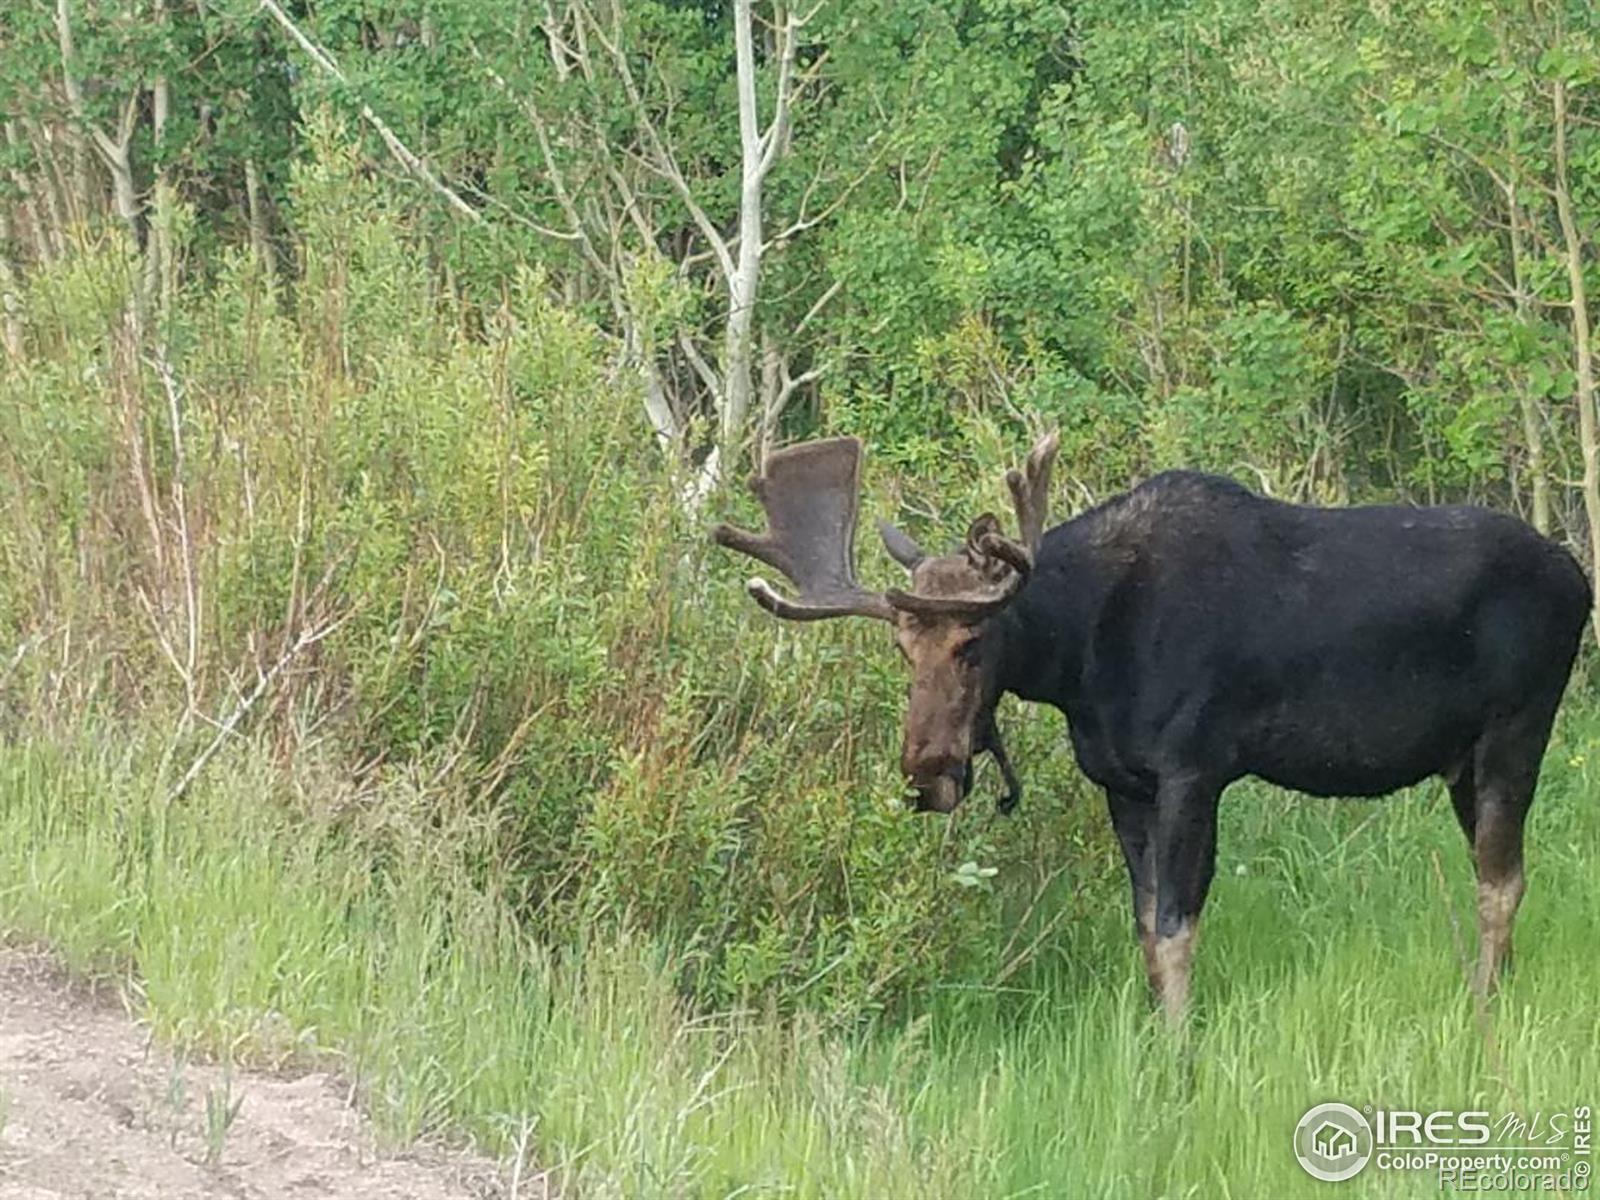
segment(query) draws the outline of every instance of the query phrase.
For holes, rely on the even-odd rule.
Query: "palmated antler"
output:
[[[711,533],[716,543],[749,555],[778,570],[794,584],[798,598],[785,597],[760,578],[749,579],[746,589],[763,608],[786,620],[814,620],[848,615],[892,619],[895,610],[923,616],[978,621],[1009,604],[1029,577],[1047,514],[1050,471],[1059,440],[1053,432],[1035,445],[1022,470],[1006,474],[1021,528],[1021,541],[1008,539],[993,513],[982,514],[968,530],[963,571],[952,580],[947,563],[961,564],[961,558],[929,559],[910,537],[885,522],[878,524],[889,554],[914,574],[918,590],[868,591],[856,581],[853,557],[862,449],[856,438],[838,438],[797,445],[769,455],[761,473],[748,483],[766,511],[769,531],[757,534],[722,524]],[[983,583],[973,587],[973,570]]]
[[[1007,472],[1006,481],[1012,496],[1022,543],[1032,555],[1037,555],[1048,517],[1050,484],[1053,463],[1059,448],[1059,432],[1053,431],[1037,441],[1020,470],[1013,468]]]
[[[799,598],[786,598],[759,577],[748,580],[747,589],[758,604],[776,616],[791,620],[812,620],[846,616],[892,619],[891,605],[884,594],[863,589],[856,581],[853,558],[862,448],[858,439],[846,437],[806,443],[768,455],[762,473],[748,482],[767,515],[768,531],[759,535],[721,523],[711,532],[714,542],[753,557],[779,571],[794,584]]]

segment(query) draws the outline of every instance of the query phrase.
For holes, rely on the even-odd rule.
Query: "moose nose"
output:
[[[915,798],[913,805],[916,811],[950,813],[957,807],[965,792],[964,773],[959,767],[952,771],[943,772],[928,779],[914,782]]]

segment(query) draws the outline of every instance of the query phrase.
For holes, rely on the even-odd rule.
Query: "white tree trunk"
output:
[[[1519,371],[1515,383],[1527,452],[1526,475],[1530,486],[1533,524],[1540,533],[1548,535],[1551,527],[1551,508],[1548,470],[1545,461],[1539,400],[1532,395],[1525,373]],[[1505,187],[1514,290],[1513,305],[1519,325],[1526,327],[1529,322],[1529,300],[1525,276],[1526,256],[1523,234],[1524,220],[1514,180]]]
[[[64,90],[74,117],[87,134],[92,145],[111,176],[115,211],[128,230],[134,246],[139,242],[140,206],[133,179],[130,148],[138,112],[139,89],[135,88],[123,105],[115,138],[90,122],[83,98],[82,86],[77,76],[77,62],[72,32],[70,0],[57,0],[56,20]],[[132,287],[132,310],[135,336],[142,336],[143,290],[137,280]]]
[[[166,169],[160,162],[170,106],[170,90],[165,74],[157,77],[152,86],[152,136],[158,165],[152,191],[151,215],[146,228],[145,296],[156,305],[158,326],[164,326],[169,308],[171,287],[169,230],[173,197]],[[155,0],[154,9],[155,22],[164,28],[166,21],[166,0]]]
[[[257,165],[254,157],[247,157],[244,165],[245,177],[247,214],[251,250],[261,268],[271,274],[272,266],[266,216],[260,185]]]
[[[734,10],[737,94],[741,149],[741,182],[737,258],[727,281],[729,304],[722,375],[724,384],[719,443],[730,452],[746,427],[753,387],[753,333],[762,249],[762,184],[770,162],[759,126],[754,63],[751,0],[735,0]],[[776,120],[768,134],[776,134]]]
[[[1580,443],[1583,461],[1582,494],[1589,534],[1592,571],[1600,572],[1600,432],[1597,428],[1595,370],[1584,275],[1584,242],[1573,211],[1567,160],[1567,97],[1565,81],[1557,80],[1552,87],[1555,130],[1555,171],[1554,188],[1558,217],[1563,234],[1565,263],[1569,274],[1571,327],[1573,340]],[[1600,637],[1600,602],[1591,616],[1597,637]]]
[[[669,455],[675,452],[680,442],[681,432],[680,424],[663,387],[653,356],[648,350],[636,326],[629,322],[625,329],[624,340],[624,360],[640,373],[647,418],[658,441]]]
[[[13,231],[10,208],[0,203],[0,339],[7,354],[20,361],[23,353],[23,328],[17,274],[13,268]]]
[[[742,195],[740,214],[740,239],[735,273],[728,281],[729,312],[726,329],[723,370],[724,393],[722,403],[720,443],[731,451],[745,431],[753,392],[753,333],[761,260],[761,191],[758,179],[752,186],[747,183]]]

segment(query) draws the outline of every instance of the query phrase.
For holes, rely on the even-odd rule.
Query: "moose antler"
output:
[[[951,596],[930,596],[891,590],[885,594],[892,607],[925,615],[951,615],[970,620],[981,619],[1009,603],[1031,574],[1048,516],[1048,496],[1052,465],[1059,447],[1059,434],[1053,431],[1037,441],[1021,469],[1008,470],[1006,477],[1019,524],[1020,542],[1006,537],[993,513],[982,514],[968,530],[965,552],[968,563],[992,579],[992,586],[983,592]],[[880,522],[880,529],[892,556],[912,569],[921,561],[921,551],[895,528]]]
[[[715,543],[751,556],[783,573],[798,589],[799,599],[787,599],[759,577],[748,580],[747,589],[758,604],[779,618],[801,621],[853,615],[892,620],[892,609],[884,594],[863,589],[855,578],[853,555],[862,447],[858,439],[846,437],[801,444],[768,455],[762,473],[748,482],[766,513],[769,531],[761,535],[720,523],[711,533]]]
[[[1033,555],[1037,555],[1048,517],[1050,484],[1053,463],[1059,448],[1059,431],[1053,431],[1038,440],[1028,456],[1021,470],[1013,468],[1006,473],[1006,482],[1012,496],[1023,546]]]
[[[1014,572],[1025,578],[1033,570],[1033,554],[1031,548],[1004,536],[998,517],[991,513],[985,513],[975,520],[969,528],[967,539],[967,554],[976,566],[983,566],[985,560],[996,561],[1010,566]]]
[[[968,529],[964,573],[941,588],[937,576],[962,559],[928,559],[912,539],[888,523],[878,524],[889,553],[918,578],[921,591],[868,591],[856,581],[853,557],[862,452],[860,441],[847,437],[801,444],[769,455],[760,474],[748,482],[767,515],[768,532],[756,534],[721,523],[711,531],[714,542],[753,557],[783,573],[800,593],[796,599],[784,596],[759,577],[748,580],[747,589],[760,606],[780,618],[803,621],[854,615],[890,620],[896,610],[922,616],[978,621],[1008,604],[1030,576],[1047,514],[1050,471],[1059,441],[1054,432],[1037,442],[1021,470],[1006,474],[1021,529],[1021,541],[1007,538],[993,513],[982,514]],[[975,568],[985,583],[974,590],[970,570]]]
[[[980,620],[1008,604],[1025,582],[1032,569],[1032,557],[1024,548],[1004,536],[997,518],[991,513],[984,513],[969,528],[965,549],[965,564],[988,579],[988,586],[975,590],[968,587],[955,594],[925,594],[891,589],[885,595],[894,608],[924,616],[950,616],[969,621]],[[959,557],[948,560],[935,560],[961,562]]]

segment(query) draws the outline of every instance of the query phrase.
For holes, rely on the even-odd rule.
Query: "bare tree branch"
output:
[[[687,330],[680,330],[678,337],[679,344],[684,354],[713,397],[721,397],[723,386],[722,380],[700,352]]]
[[[725,276],[732,278],[736,270],[728,242],[696,199],[674,156],[652,120],[627,60],[618,29],[608,38],[588,5],[582,0],[574,0],[574,8],[587,21],[595,37],[606,51],[621,81],[636,123],[652,157],[651,165],[674,189],[715,254]]]
[[[84,100],[81,82],[77,76],[77,57],[72,30],[70,0],[57,0],[56,23],[64,89],[74,121],[87,133],[91,143],[112,176],[114,199],[118,214],[137,243],[139,233],[140,208],[134,187],[129,149],[137,118],[140,86],[133,89],[122,106],[115,139],[90,120]],[[140,289],[134,288],[134,307],[138,325],[142,328]]]
[[[431,188],[459,214],[476,223],[482,220],[481,214],[449,187],[416,155],[401,140],[365,101],[358,101],[360,113],[378,134],[397,162],[411,175]],[[260,0],[260,7],[272,16],[291,38],[323,72],[348,87],[348,80],[326,50],[310,40],[288,16],[275,0]],[[68,0],[58,0],[64,7]]]
[[[334,632],[347,618],[341,617],[314,629],[303,630],[266,672],[260,674],[253,690],[242,700],[219,726],[213,739],[200,753],[170,791],[170,799],[177,800],[183,796],[196,778],[234,732],[239,724],[267,692],[283,671],[299,654]]]

